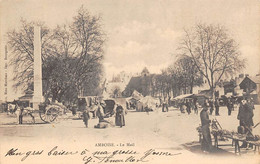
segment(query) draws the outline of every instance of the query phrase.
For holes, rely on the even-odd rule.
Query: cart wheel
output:
[[[49,120],[48,122],[47,118],[45,114],[45,111],[40,110],[39,113],[39,115],[42,121],[46,122],[44,123],[49,123]]]
[[[59,114],[59,110],[57,108],[53,107],[50,108],[45,111],[40,111],[39,113],[41,120],[45,122],[45,123],[49,123],[55,121],[55,120],[58,116]]]
[[[47,118],[48,121],[51,122],[52,122],[58,117],[59,111],[57,108],[53,107],[52,107],[46,111],[45,114]]]

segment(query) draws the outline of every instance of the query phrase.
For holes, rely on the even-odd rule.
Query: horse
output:
[[[33,113],[33,109],[29,107],[24,108],[21,104],[21,106],[19,106],[18,102],[14,102],[10,104],[8,104],[7,112],[8,116],[10,112],[11,115],[13,115],[17,118],[17,122],[18,124],[22,122],[21,121],[20,119],[24,116],[28,116],[29,115],[32,119],[33,123],[35,123],[35,118],[32,113]]]

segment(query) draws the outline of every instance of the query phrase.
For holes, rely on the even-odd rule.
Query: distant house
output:
[[[224,92],[225,95],[229,93],[233,93],[231,94],[236,96],[239,95],[240,95],[242,91],[239,85],[240,85],[240,84],[245,78],[246,76],[247,78],[248,74],[244,75],[246,74],[241,74],[237,77],[234,78],[236,79],[230,79],[232,80],[223,82]]]
[[[249,94],[253,92],[253,91],[257,91],[256,92],[258,95],[260,92],[259,93],[260,89],[260,76],[253,76],[255,77],[247,76],[249,77],[245,77],[243,81],[239,84],[240,88],[244,90],[243,91]]]
[[[140,94],[142,90],[141,83],[141,77],[139,76],[135,77],[132,77],[126,87],[125,92],[124,90],[124,95],[128,96],[132,95],[132,94],[134,91],[135,90],[139,92]]]
[[[248,95],[250,94],[251,95],[254,97],[255,100],[256,98],[258,103],[260,99],[259,95],[260,97],[260,76],[249,76],[245,77],[243,81],[239,84],[240,88],[244,90],[242,91]]]
[[[124,93],[125,96],[131,96],[134,91],[135,90],[142,94],[144,96],[151,95],[151,88],[153,83],[153,79],[155,75],[154,74],[150,74],[147,68],[145,67],[141,73],[141,76],[132,77],[127,85],[125,90]]]
[[[227,95],[225,94],[230,93],[234,94],[234,89],[235,91],[236,84],[234,80],[231,80],[227,82],[223,82],[224,90],[224,94]]]
[[[152,93],[150,93],[152,85],[153,79],[153,75],[150,75],[146,76],[142,76],[132,77],[129,82],[125,89],[124,93],[126,96],[130,96],[134,91],[135,90],[142,94],[144,96],[150,95]]]

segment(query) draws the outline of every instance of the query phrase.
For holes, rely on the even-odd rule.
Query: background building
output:
[[[249,76],[245,77],[243,81],[239,84],[240,88],[243,89],[244,93],[247,95],[249,95],[254,99],[255,103],[259,103],[260,101],[260,76]]]

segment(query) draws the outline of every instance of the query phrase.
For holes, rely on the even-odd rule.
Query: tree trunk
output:
[[[194,79],[192,76],[190,87],[190,94],[194,93],[193,92],[193,89]]]
[[[214,95],[215,91],[215,88],[211,86],[210,90],[211,96],[211,98],[215,99],[215,93]]]

